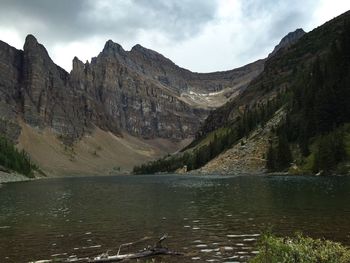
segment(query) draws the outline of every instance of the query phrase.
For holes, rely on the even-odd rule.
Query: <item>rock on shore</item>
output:
[[[1,171],[0,172],[0,184],[5,183],[14,182],[27,181],[31,180],[31,179],[23,175],[16,173],[9,173]]]

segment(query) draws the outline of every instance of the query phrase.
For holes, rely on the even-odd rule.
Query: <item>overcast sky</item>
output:
[[[106,41],[110,39],[120,44],[127,50],[136,44],[140,44],[148,48],[155,50],[169,58],[180,66],[199,72],[206,72],[231,69],[254,61],[267,55],[285,34],[298,28],[309,31],[338,15],[350,9],[350,0],[345,0],[0,0],[0,40],[4,41],[17,48],[22,49],[26,35],[30,33],[36,36],[39,42],[44,44],[55,63],[70,71],[73,57],[77,56],[84,61],[89,60],[101,51]]]

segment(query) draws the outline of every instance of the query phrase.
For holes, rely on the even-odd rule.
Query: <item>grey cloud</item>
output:
[[[78,40],[95,36],[106,36],[109,38],[127,38],[131,39],[142,30],[154,30],[159,32],[167,38],[180,41],[199,33],[201,28],[208,22],[215,18],[217,7],[217,2],[212,0],[174,0],[170,1],[156,0],[104,0],[100,1],[92,0],[34,0],[30,1],[26,0],[0,0],[1,4],[0,15],[0,21],[2,26],[7,26],[18,25],[17,31],[31,30],[31,32],[21,32],[22,34],[31,33],[37,34],[41,37],[46,38],[46,41],[53,43]]]
[[[313,14],[319,5],[319,1],[311,0],[230,0],[239,2],[242,9],[232,13],[239,17],[221,17],[222,3],[230,3],[223,0],[0,0],[0,28],[15,31],[24,39],[26,34],[32,33],[49,49],[62,48],[75,41],[82,43],[100,43],[108,39],[112,39],[129,47],[137,41],[159,51],[168,50],[164,55],[176,61],[174,54],[182,54],[182,66],[194,65],[193,70],[202,71],[224,69],[225,60],[233,60],[241,65],[266,56],[280,40],[283,36],[299,27],[309,30],[308,26],[313,19]],[[219,48],[223,55],[220,59],[215,53]],[[219,27],[221,34],[209,33]],[[208,41],[213,43],[200,43],[201,36]],[[194,52],[187,47],[196,49],[196,57],[190,55]],[[89,53],[90,57],[96,55],[96,49],[93,53]],[[181,46],[181,52],[177,49]]]
[[[153,27],[158,25],[163,32],[169,32],[169,30],[175,30],[171,34],[176,34],[181,37],[185,38],[197,34],[202,26],[206,23],[214,19],[215,17],[217,6],[217,2],[212,0],[202,1],[185,0],[179,1],[149,0],[151,1],[137,0],[132,1],[144,10],[147,10],[147,14],[149,16],[150,24]],[[162,21],[167,22],[162,24]]]
[[[277,45],[283,36],[292,31],[298,28],[303,27],[311,20],[313,13],[317,6],[317,1],[311,0],[244,0],[242,3],[242,13],[245,20],[261,20],[261,30],[255,32],[254,36],[247,35],[247,38],[251,37],[253,40],[240,55],[241,59],[245,60],[249,57],[258,57],[261,52],[268,50],[272,51],[272,45]]]
[[[268,28],[269,38],[273,38],[280,37],[288,32],[304,25],[309,21],[312,16],[313,11],[316,10],[317,5],[318,5],[317,1],[311,0],[243,0],[242,3],[242,11],[244,16],[250,19],[269,18],[269,19],[264,26]]]
[[[86,1],[80,0],[73,1],[69,0],[52,1],[38,0],[27,1],[25,0],[1,0],[0,19],[0,25],[5,27],[14,28],[22,37],[30,33],[35,35],[47,44],[54,44],[58,42],[64,42],[68,40],[75,40],[83,36],[83,26],[79,20],[79,14],[86,11]]]

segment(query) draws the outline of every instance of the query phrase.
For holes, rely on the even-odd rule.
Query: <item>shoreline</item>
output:
[[[35,178],[29,178],[21,174],[15,173],[9,173],[1,171],[0,172],[0,185],[3,184],[7,183],[20,182],[35,180]]]
[[[32,178],[29,178],[21,174],[17,173],[8,173],[0,170],[0,185],[2,184],[19,182],[23,182],[44,179],[70,178],[89,177],[101,177],[124,176],[138,176],[133,174],[128,173],[122,174],[112,174],[114,175],[109,174],[93,175],[89,174],[85,175],[84,174],[74,175],[50,176],[44,177],[45,176],[40,176]],[[327,175],[303,174],[297,174],[285,172],[277,173],[278,172],[270,173],[263,172],[261,173],[239,173],[241,174],[233,173],[194,173],[189,172],[185,173],[160,173],[156,175],[168,175],[191,176],[212,176],[214,175],[223,177],[228,176],[269,176],[273,177],[278,176],[296,176],[294,177],[303,176],[317,177],[348,176],[346,175],[339,175],[341,174],[333,175]],[[142,175],[147,175],[146,173]]]

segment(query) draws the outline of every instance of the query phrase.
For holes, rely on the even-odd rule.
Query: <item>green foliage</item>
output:
[[[288,114],[285,122],[280,125],[277,133],[286,135],[283,147],[279,149],[283,151],[278,153],[278,149],[271,147],[267,153],[268,158],[267,167],[270,171],[281,171],[285,169],[284,164],[279,167],[277,159],[284,153],[285,165],[289,157],[288,149],[284,152],[282,148],[287,147],[289,143],[297,143],[307,163],[306,165],[311,172],[323,171],[327,173],[336,169],[337,165],[347,159],[347,145],[345,142],[347,137],[339,130],[345,124],[350,122],[350,23],[345,21],[340,35],[332,41],[326,53],[315,58],[313,63],[306,68],[301,68],[295,71],[295,80],[289,91],[292,95],[287,104]]]
[[[316,145],[314,164],[313,168],[313,172],[323,171],[325,172],[329,172],[335,168],[337,164],[343,161],[347,158],[344,141],[344,133],[341,131],[336,131],[331,133],[321,136],[318,141]]]
[[[293,88],[293,98],[290,104],[290,115],[291,121],[290,125],[294,128],[290,138],[297,140],[306,156],[308,153],[307,145],[310,145],[310,139],[320,134],[324,134],[332,131],[347,122],[350,122],[350,59],[350,42],[349,38],[350,32],[350,24],[345,26],[344,30],[341,36],[338,40],[333,42],[328,53],[322,57],[317,57],[310,69],[301,71],[297,76],[297,81]]]
[[[344,132],[345,132],[344,136],[344,140],[345,150],[348,157],[350,157],[350,124],[346,124],[344,127]]]
[[[278,142],[277,151],[276,166],[278,170],[282,170],[287,168],[289,167],[292,160],[292,156],[290,148],[289,143],[286,136],[284,135],[280,135],[279,138]]]
[[[319,135],[313,138],[309,147],[310,151],[310,154],[302,159],[297,160],[298,168],[297,173],[302,174],[318,173],[328,175],[335,173],[340,174],[347,174],[350,172],[349,170],[350,152],[348,147],[350,146],[350,124],[346,124],[328,133]]]
[[[12,170],[22,174],[28,177],[33,177],[33,171],[37,169],[38,169],[36,165],[32,163],[27,153],[23,150],[20,151],[15,148],[14,144],[3,137],[0,137],[0,165],[10,170]]]
[[[325,240],[313,239],[309,237],[305,237],[299,234],[294,237],[280,238],[268,234],[262,237],[259,243],[259,254],[248,262],[253,263],[350,263],[350,250],[339,243]]]
[[[276,151],[271,142],[271,143],[266,154],[266,166],[267,170],[271,172],[276,170]]]
[[[273,146],[272,141],[266,155],[267,162],[266,163],[266,168],[267,168],[269,172],[282,171],[286,170],[290,165],[292,161],[292,154],[290,148],[289,143],[285,134],[280,134],[278,137],[278,141],[276,146]]]

